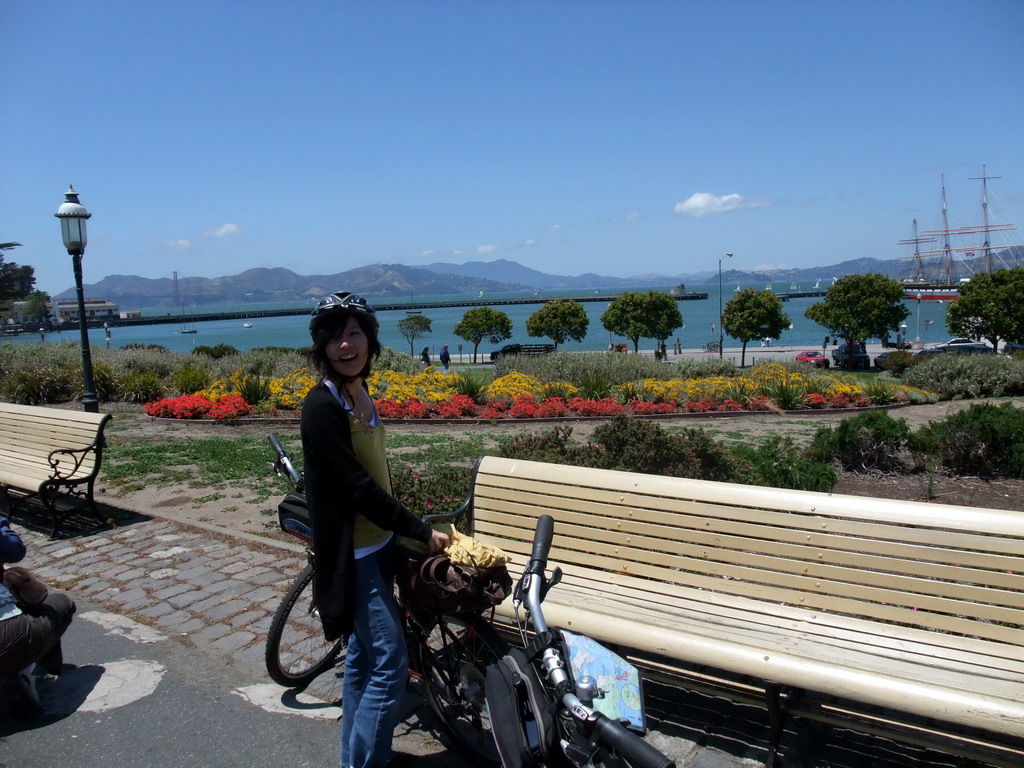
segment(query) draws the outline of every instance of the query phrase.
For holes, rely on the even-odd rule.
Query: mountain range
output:
[[[396,300],[439,295],[491,293],[533,290],[602,290],[611,292],[648,287],[664,287],[681,283],[695,285],[717,282],[718,270],[675,275],[645,274],[622,278],[589,273],[573,276],[547,274],[501,258],[490,262],[436,263],[418,268],[395,264],[374,264],[330,275],[301,276],[285,268],[253,268],[236,275],[217,277],[148,278],[126,275],[112,275],[84,287],[88,299],[108,299],[124,310],[159,307],[233,305],[251,303],[303,302],[343,288],[374,298]],[[721,275],[725,283],[830,283],[832,279],[850,274],[879,273],[902,279],[912,274],[912,261],[863,258],[821,267],[758,271],[726,270]],[[993,255],[997,266],[1024,265],[1024,248],[1017,246]],[[962,262],[968,275],[982,270],[980,257]],[[73,288],[52,297],[57,300],[75,298]]]

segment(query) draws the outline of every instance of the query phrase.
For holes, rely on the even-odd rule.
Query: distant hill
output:
[[[533,290],[596,290],[619,291],[634,288],[663,287],[683,282],[691,286],[717,281],[717,270],[675,275],[645,274],[621,278],[589,273],[573,276],[547,274],[501,258],[492,262],[437,263],[418,268],[394,264],[374,264],[330,275],[301,276],[285,268],[253,268],[236,275],[213,278],[179,277],[177,302],[172,278],[155,279],[113,274],[85,287],[86,298],[111,300],[126,310],[148,307],[201,306],[279,302],[302,302],[344,288],[373,298],[394,300],[450,294],[470,294]],[[721,276],[725,283],[774,283],[775,290],[784,290],[791,281],[805,286],[818,280],[824,288],[834,279],[850,274],[880,273],[900,279],[913,276],[914,264],[912,259],[886,260],[863,258],[821,267],[763,271],[725,270]],[[992,255],[995,268],[1024,265],[1024,248],[1016,246]],[[980,256],[958,263],[958,278],[984,270]],[[939,279],[935,259],[930,259],[928,279]],[[69,289],[52,298],[74,299],[74,291]]]

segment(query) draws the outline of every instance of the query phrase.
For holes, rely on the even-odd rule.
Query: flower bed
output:
[[[935,395],[884,381],[862,386],[857,380],[843,375],[792,373],[783,366],[771,363],[756,367],[744,376],[678,380],[641,380],[614,387],[609,395],[596,398],[582,398],[577,387],[567,382],[545,383],[519,372],[499,377],[484,388],[479,402],[457,391],[460,377],[446,374],[431,366],[415,376],[394,371],[375,372],[368,381],[369,390],[383,419],[478,419],[489,420],[578,417],[609,417],[624,413],[643,416],[719,412],[853,408],[899,403],[935,401]],[[235,419],[255,412],[272,415],[280,411],[295,412],[316,380],[307,369],[300,369],[281,379],[261,379],[239,372],[199,393],[155,401],[146,405],[148,415],[182,419]]]

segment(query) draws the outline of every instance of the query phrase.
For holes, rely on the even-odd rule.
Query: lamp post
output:
[[[723,308],[722,300],[723,298],[722,273],[722,264],[724,259],[732,257],[733,253],[726,253],[724,257],[720,257],[718,261],[719,283],[719,355],[721,360],[723,356],[723,350],[724,334],[722,326]]]
[[[921,342],[920,329],[920,310],[921,306],[922,294],[917,292],[916,296],[917,306],[917,328],[916,337],[915,341]]]
[[[82,362],[84,386],[82,400],[84,412],[99,413],[97,394],[95,390],[84,302],[82,272],[82,259],[87,242],[86,221],[92,215],[80,204],[77,192],[69,186],[65,201],[54,215],[61,221],[63,243],[72,259],[76,285],[82,352]]]

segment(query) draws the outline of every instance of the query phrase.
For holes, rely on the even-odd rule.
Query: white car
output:
[[[944,349],[961,345],[968,345],[977,344],[978,342],[970,338],[956,337],[944,342],[933,346],[933,348],[940,349]]]

